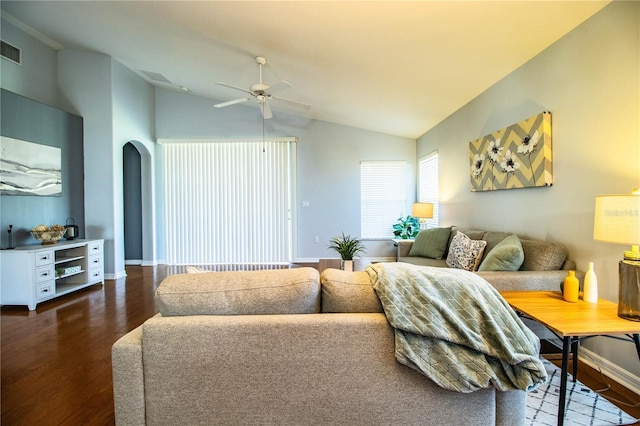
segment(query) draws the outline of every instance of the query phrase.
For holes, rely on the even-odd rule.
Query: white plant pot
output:
[[[353,260],[341,260],[341,268],[342,270],[352,272],[353,270]]]

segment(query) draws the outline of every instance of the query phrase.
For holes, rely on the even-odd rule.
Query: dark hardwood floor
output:
[[[153,297],[156,287],[166,274],[164,267],[127,267],[127,279],[107,280],[104,286],[97,285],[38,305],[35,311],[28,311],[26,307],[1,307],[1,425],[114,425],[112,380],[111,375],[111,347],[116,340],[155,314],[156,309]]]
[[[1,425],[114,425],[111,367],[111,346],[119,338],[155,314],[156,309],[153,297],[156,287],[167,274],[167,267],[153,267],[127,267],[127,278],[115,281],[107,280],[104,286],[96,286],[38,305],[36,311],[28,311],[26,307],[2,307],[0,316],[1,324]],[[582,363],[579,366],[579,379],[593,389],[602,387],[600,374]],[[640,397],[612,382],[614,390],[604,394],[632,403],[640,402]],[[640,408],[621,407],[632,415],[640,419]]]

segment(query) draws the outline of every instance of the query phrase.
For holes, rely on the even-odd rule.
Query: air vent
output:
[[[159,73],[148,71],[141,70],[141,72],[147,76],[150,79],[157,82],[172,84],[172,82],[163,75]]]
[[[1,44],[0,49],[0,56],[10,61],[20,65],[21,63],[21,50],[18,48],[3,41],[0,41]]]

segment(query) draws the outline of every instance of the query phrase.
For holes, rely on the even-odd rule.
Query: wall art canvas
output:
[[[469,143],[470,172],[471,191],[487,191],[520,188],[552,186],[552,180],[551,112],[543,112],[539,114],[473,141]]]
[[[61,148],[48,146],[2,136],[0,140],[0,195],[24,195],[47,196],[62,196]]]

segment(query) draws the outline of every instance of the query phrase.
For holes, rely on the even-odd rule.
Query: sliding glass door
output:
[[[166,263],[172,265],[220,265],[227,269],[247,269],[287,264],[292,260],[293,225],[295,184],[295,163],[296,147],[295,138],[275,141],[259,142],[196,140],[162,141],[164,177]]]

